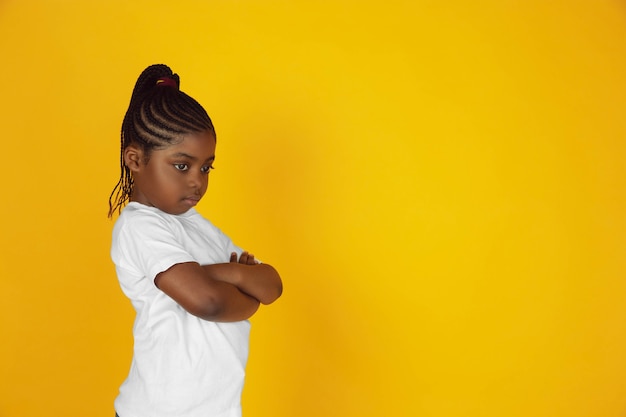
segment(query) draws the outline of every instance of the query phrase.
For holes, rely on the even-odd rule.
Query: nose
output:
[[[189,178],[189,183],[192,188],[201,190],[206,182],[207,182],[207,176],[202,173],[198,171],[199,172],[196,172],[190,173]]]

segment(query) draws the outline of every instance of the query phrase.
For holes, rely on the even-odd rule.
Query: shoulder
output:
[[[165,225],[171,223],[170,215],[155,208],[142,205],[138,203],[129,203],[122,211],[114,226],[114,229],[134,228],[151,225]]]
[[[169,236],[178,234],[175,220],[174,222],[172,216],[155,208],[142,205],[138,203],[131,203],[122,210],[122,211],[114,226],[112,234],[113,242],[139,240],[143,241],[156,238],[166,235]]]
[[[114,263],[128,268],[132,267],[141,271],[145,274],[153,276],[175,263],[186,262],[193,260],[186,246],[187,239],[184,231],[174,215],[167,214],[155,208],[146,206],[136,203],[129,203],[122,211],[114,226],[112,236],[111,253]]]

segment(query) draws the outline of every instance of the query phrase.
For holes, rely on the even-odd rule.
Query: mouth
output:
[[[185,197],[183,200],[185,203],[193,207],[193,206],[197,205],[200,200],[200,198],[195,196],[191,196],[189,197]]]

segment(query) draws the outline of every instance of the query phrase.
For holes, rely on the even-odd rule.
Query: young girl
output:
[[[121,142],[121,178],[111,194],[109,217],[119,210],[120,215],[114,226],[111,252],[121,287],[137,312],[134,327],[134,353],[130,371],[115,402],[115,409],[120,417],[235,417],[241,415],[240,401],[248,351],[249,319],[261,304],[270,304],[282,294],[282,284],[279,275],[270,265],[256,261],[254,255],[240,249],[224,234],[194,209],[207,190],[209,172],[215,159],[216,135],[211,120],[201,105],[179,89],[179,77],[164,65],[153,65],[144,70],[137,81],[122,125]]]

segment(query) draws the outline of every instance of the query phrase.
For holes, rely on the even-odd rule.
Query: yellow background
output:
[[[108,196],[118,177],[119,129],[135,80],[145,66],[165,62],[182,76],[182,88],[204,104],[218,129],[218,155],[207,196],[199,208],[238,243],[279,268],[286,284],[283,298],[254,317],[244,408],[246,417],[338,416],[503,417],[626,417],[626,6],[619,0],[439,1],[158,1],[0,0],[0,102],[2,203],[0,209],[0,417],[80,416],[113,417],[112,403],[131,360],[133,310],[119,288],[108,254],[112,222],[106,218]]]

